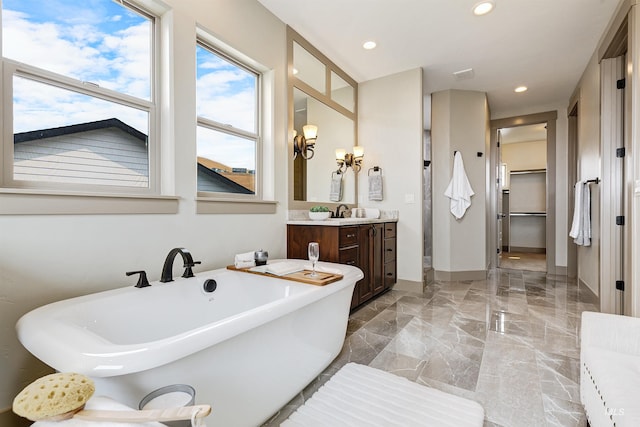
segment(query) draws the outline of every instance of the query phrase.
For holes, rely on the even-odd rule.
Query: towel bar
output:
[[[368,169],[368,175],[371,175],[371,171],[378,172],[380,172],[380,175],[382,175],[382,168],[379,166],[375,166],[373,167]]]

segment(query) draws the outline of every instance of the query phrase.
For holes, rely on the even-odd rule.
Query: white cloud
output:
[[[102,86],[143,98],[149,99],[150,59],[150,23],[147,21],[112,34],[106,33],[96,26],[84,23],[73,25],[63,25],[49,22],[45,23],[31,22],[26,14],[9,10],[3,10],[3,50],[6,57],[83,81],[100,82]],[[145,86],[139,82],[146,82]]]

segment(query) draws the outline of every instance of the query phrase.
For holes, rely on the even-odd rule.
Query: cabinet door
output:
[[[307,250],[309,242],[318,242],[320,247],[320,261],[339,262],[339,227],[327,226],[299,225],[287,225],[287,258],[294,259],[308,259],[308,254]]]
[[[384,243],[384,224],[373,224],[372,226],[373,232],[371,237],[372,241],[370,258],[371,268],[371,275],[373,294],[375,295],[381,292],[385,289],[383,277]]]
[[[364,272],[364,278],[357,284],[359,299],[358,305],[374,297],[373,296],[373,287],[371,267],[371,251],[372,245],[373,229],[371,225],[367,224],[358,226],[359,242],[359,263],[358,267]]]

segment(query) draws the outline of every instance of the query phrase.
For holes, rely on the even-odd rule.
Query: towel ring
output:
[[[339,169],[338,171],[333,171],[332,174],[332,179],[335,179],[336,177],[336,175],[342,175],[342,173]],[[339,178],[342,179],[342,177]]]
[[[382,175],[382,168],[378,166],[374,166],[374,167],[368,169],[368,176],[371,175],[371,171],[378,172],[380,172],[380,175]]]

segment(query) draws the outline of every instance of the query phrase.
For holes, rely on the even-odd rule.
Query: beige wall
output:
[[[486,213],[486,195],[487,175],[485,157],[477,157],[476,152],[484,153],[487,147],[489,111],[485,93],[469,91],[448,90],[432,94],[432,158],[433,248],[433,267],[436,272],[436,278],[440,274],[451,277],[451,273],[470,274],[484,272],[487,266],[486,232],[487,228]],[[443,194],[451,178],[453,163],[453,155],[455,150],[462,152],[465,169],[475,195],[471,198],[472,203],[463,218],[456,220],[449,210],[450,200]]]
[[[528,170],[537,169],[546,169],[547,165],[546,152],[546,140],[540,141],[529,141],[516,143],[504,144],[501,145],[502,162],[507,164],[508,171]]]
[[[399,210],[397,259],[399,280],[422,283],[423,228],[422,223],[422,163],[423,122],[422,69],[415,69],[362,83],[359,86],[359,142],[365,149],[365,157],[362,171],[359,178],[359,206]],[[374,166],[381,166],[383,171],[383,182],[384,200],[379,202],[368,201],[367,170]]]
[[[34,359],[18,342],[13,326],[20,316],[38,306],[58,300],[107,289],[133,285],[136,280],[124,276],[127,270],[145,269],[151,280],[158,280],[165,256],[171,248],[180,246],[190,249],[195,259],[203,262],[196,271],[223,267],[232,262],[235,253],[264,248],[275,258],[285,256],[285,230],[287,192],[285,26],[254,0],[164,0],[172,9],[168,16],[173,20],[173,30],[163,34],[171,37],[167,65],[172,74],[171,84],[166,90],[173,98],[164,100],[163,108],[169,115],[163,126],[171,146],[165,158],[168,182],[175,178],[175,194],[180,197],[179,213],[174,215],[60,215],[0,216],[0,365],[0,412],[9,407],[13,398],[22,387],[49,370]],[[195,215],[196,180],[195,109],[195,47],[196,22],[209,29],[226,43],[272,70],[274,100],[272,106],[275,112],[268,120],[273,148],[265,153],[267,193],[280,203],[275,215]]]

